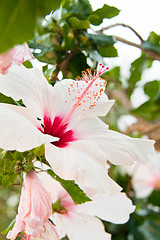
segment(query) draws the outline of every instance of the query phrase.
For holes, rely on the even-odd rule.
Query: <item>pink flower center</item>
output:
[[[76,206],[69,194],[66,192],[62,192],[62,193],[59,199],[53,204],[52,205],[53,214],[55,212],[61,214],[67,215],[71,212],[73,212],[76,207]]]
[[[65,147],[71,142],[75,141],[76,139],[74,135],[75,135],[73,130],[67,130],[68,123],[60,124],[61,122],[63,118],[58,116],[55,117],[52,123],[51,118],[44,116],[44,123],[43,130],[42,130],[44,134],[48,134],[52,136],[60,138],[59,139],[59,140],[55,142],[52,142],[52,144],[56,146],[61,148]],[[58,126],[60,125],[60,127]]]
[[[106,84],[105,80],[99,78],[102,74],[108,70],[109,68],[100,63],[98,67],[97,71],[95,71],[93,76],[90,69],[87,69],[87,72],[83,71],[82,74],[82,78],[78,77],[77,81],[80,80],[80,83],[84,81],[86,83],[80,85],[78,81],[73,82],[68,89],[69,96],[73,94],[72,99],[75,102],[72,107],[69,111],[64,117],[56,116],[52,122],[51,118],[46,113],[43,120],[42,129],[38,129],[44,133],[44,134],[48,134],[55,137],[59,137],[59,140],[51,143],[54,145],[61,148],[68,146],[69,143],[78,140],[75,136],[75,132],[74,131],[70,129],[68,131],[68,123],[72,114],[73,114],[74,110],[79,107],[83,103],[88,102],[89,109],[94,109],[97,100],[98,101],[99,100],[101,95],[104,90]],[[84,115],[85,108],[82,109]],[[67,101],[64,102],[67,103]],[[97,80],[98,82],[95,81]]]

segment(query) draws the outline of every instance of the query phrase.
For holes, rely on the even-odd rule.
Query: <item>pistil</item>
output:
[[[80,80],[84,80],[87,83],[89,83],[82,93],[77,99],[77,101],[66,115],[62,120],[59,125],[58,128],[58,129],[67,122],[70,117],[74,111],[80,104],[82,101],[84,97],[88,92],[90,88],[93,84],[102,74],[108,70],[109,70],[109,67],[104,66],[101,62],[98,66],[96,75],[94,71],[94,75],[92,75],[90,70],[88,68],[87,72],[83,71],[82,74],[82,78],[81,76]],[[88,71],[88,75],[87,73]]]

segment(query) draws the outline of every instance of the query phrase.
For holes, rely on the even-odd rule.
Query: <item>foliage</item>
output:
[[[34,49],[33,55],[40,61],[43,61],[48,64],[52,64],[56,66],[53,72],[53,76],[50,81],[55,81],[59,71],[62,71],[64,78],[69,77],[74,77],[80,74],[80,72],[88,67],[87,60],[88,56],[93,62],[96,56],[98,62],[98,58],[103,59],[101,58],[105,56],[109,57],[113,57],[117,56],[117,52],[114,46],[115,41],[113,37],[95,33],[88,33],[88,29],[90,28],[90,24],[92,23],[93,15],[99,18],[101,11],[104,13],[101,16],[101,22],[103,18],[110,18],[115,16],[119,11],[114,8],[115,13],[112,14],[112,8],[106,6],[92,13],[92,8],[87,0],[82,1],[72,1],[72,6],[66,1],[63,2],[61,8],[53,12],[48,16],[46,18],[43,28],[31,42],[30,40],[30,47]],[[40,51],[37,54],[37,48]]]

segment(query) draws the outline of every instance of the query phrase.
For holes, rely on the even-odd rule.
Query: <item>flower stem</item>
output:
[[[18,175],[21,188],[22,188],[23,182],[20,174]]]

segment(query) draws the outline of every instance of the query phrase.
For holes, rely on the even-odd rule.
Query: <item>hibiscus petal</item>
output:
[[[102,240],[110,240],[111,238],[110,234],[106,233],[104,229],[104,227],[101,221],[95,217],[90,216],[84,213],[80,213],[78,214],[73,212],[66,215],[55,214],[54,218],[53,216],[53,221],[55,222],[58,234],[60,237],[64,237],[66,235],[68,236],[70,240],[86,240],[90,239],[95,240],[99,239]]]
[[[23,65],[19,66],[15,65],[11,67],[6,75],[1,75],[0,73],[0,92],[8,96],[9,96],[18,101],[18,100],[22,99],[24,103],[32,112],[34,114],[38,117],[42,119],[44,113],[48,107],[49,103],[53,103],[54,99],[50,99],[50,95],[52,98],[52,86],[48,84],[48,83],[41,70],[35,68],[29,69],[25,68]]]
[[[34,239],[35,240],[53,240],[51,239],[56,240],[60,240],[59,235],[58,237],[56,229],[48,219],[44,225],[44,230],[45,228],[44,232],[42,232],[38,238]]]
[[[68,125],[68,129],[75,129],[75,131],[80,139],[91,140],[93,139],[95,141],[96,136],[104,136],[105,131],[109,130],[108,129],[108,125],[103,122],[97,117],[95,118],[96,117],[89,116],[85,118],[81,119],[77,116],[77,118],[71,118]]]
[[[130,199],[126,197],[125,193],[120,193],[122,192],[112,195],[114,196],[109,196],[109,197],[104,194],[99,194],[101,195],[94,196],[93,201],[84,203],[85,204],[79,205],[77,207],[77,211],[80,212],[85,212],[91,215],[96,216],[106,221],[108,221],[117,224],[121,224],[127,222],[129,219],[129,214],[133,212],[135,209],[135,208],[132,204],[131,200]]]
[[[18,215],[16,218],[16,221],[12,230],[9,231],[6,237],[8,239],[13,239],[14,240],[16,238],[17,234],[23,231],[25,224],[21,222],[23,221],[21,219]]]
[[[25,42],[23,45],[19,45],[15,46],[11,49],[10,48],[7,52],[0,54],[0,73],[5,74],[8,68],[13,64],[21,64],[26,60],[28,60],[32,58],[33,56],[27,44]]]
[[[96,192],[106,192],[106,194],[111,195],[115,193],[120,191],[122,189],[111,179],[110,179],[107,173],[107,166],[101,164],[88,153],[83,151],[83,145],[81,145],[81,141],[77,141],[72,143],[67,147],[62,149],[55,146],[51,144],[45,144],[45,150],[46,158],[49,163],[56,174],[65,179],[72,179],[76,181],[79,185],[86,193],[90,197]]]
[[[75,103],[75,98],[77,94],[81,95],[76,88],[73,96],[69,94],[68,90],[71,84],[75,83],[75,81],[70,79],[66,79],[60,82],[56,83],[54,87],[50,86],[40,70],[35,68],[27,69],[23,66],[15,66],[10,68],[8,72],[5,76],[0,75],[0,91],[4,94],[13,98],[18,101],[18,100],[22,99],[25,105],[38,117],[42,119],[45,113],[47,115],[53,119],[56,115],[66,116],[73,107]],[[114,102],[113,100],[109,100],[105,93],[103,93],[99,99],[96,103],[94,109],[89,109],[90,102],[87,104],[87,96],[83,97],[86,99],[81,102],[81,106],[77,107],[73,113],[72,119],[74,123],[74,118],[83,119],[90,115],[91,116],[99,115],[100,116],[105,115],[110,109]],[[79,81],[80,86],[87,83],[83,81]],[[86,110],[85,115],[83,110]],[[94,95],[93,100],[94,102]]]
[[[31,222],[34,222],[36,219],[42,222],[42,223],[47,221],[48,218],[51,214],[52,213],[51,200],[48,193],[44,187],[43,186],[38,176],[34,171],[30,171],[26,176],[25,181],[25,189],[26,201],[30,200],[30,205],[29,214],[25,219],[30,227],[32,227]],[[37,200],[37,195],[39,199]],[[43,209],[42,207],[43,205]]]
[[[108,130],[108,126],[98,118],[89,117],[82,120],[77,118],[75,121],[71,121],[69,127],[72,129],[76,129],[75,131],[79,139],[84,139],[89,142],[83,146],[83,152],[88,151],[89,144],[92,145],[91,149],[93,156],[100,152],[101,152],[101,158],[99,158],[99,162],[105,162],[107,159],[114,164],[123,165],[127,165],[125,164],[131,165],[136,162],[146,163],[154,154],[154,141],[146,139],[138,138],[132,138],[123,134],[114,131]]]
[[[144,180],[143,182],[141,181],[142,182],[134,180],[133,181],[133,187],[135,191],[137,199],[138,198],[145,198],[149,196],[152,192],[154,189],[154,187],[148,184],[147,186],[147,184]]]
[[[7,150],[27,151],[43,144],[43,143],[50,142],[57,140],[58,139],[48,135],[42,134],[30,120],[29,121],[29,112],[25,111],[25,108],[19,108],[11,105],[5,104],[0,104],[0,147]],[[33,118],[31,117],[30,117],[31,120]],[[27,114],[28,118],[26,116]]]
[[[136,138],[132,138],[123,134],[113,131],[109,130],[105,132],[103,136],[98,136],[95,134],[94,140],[98,141],[99,145],[103,150],[106,155],[106,158],[112,163],[118,165],[131,165],[137,162],[145,163],[153,156],[154,152],[154,141],[152,140]]]

